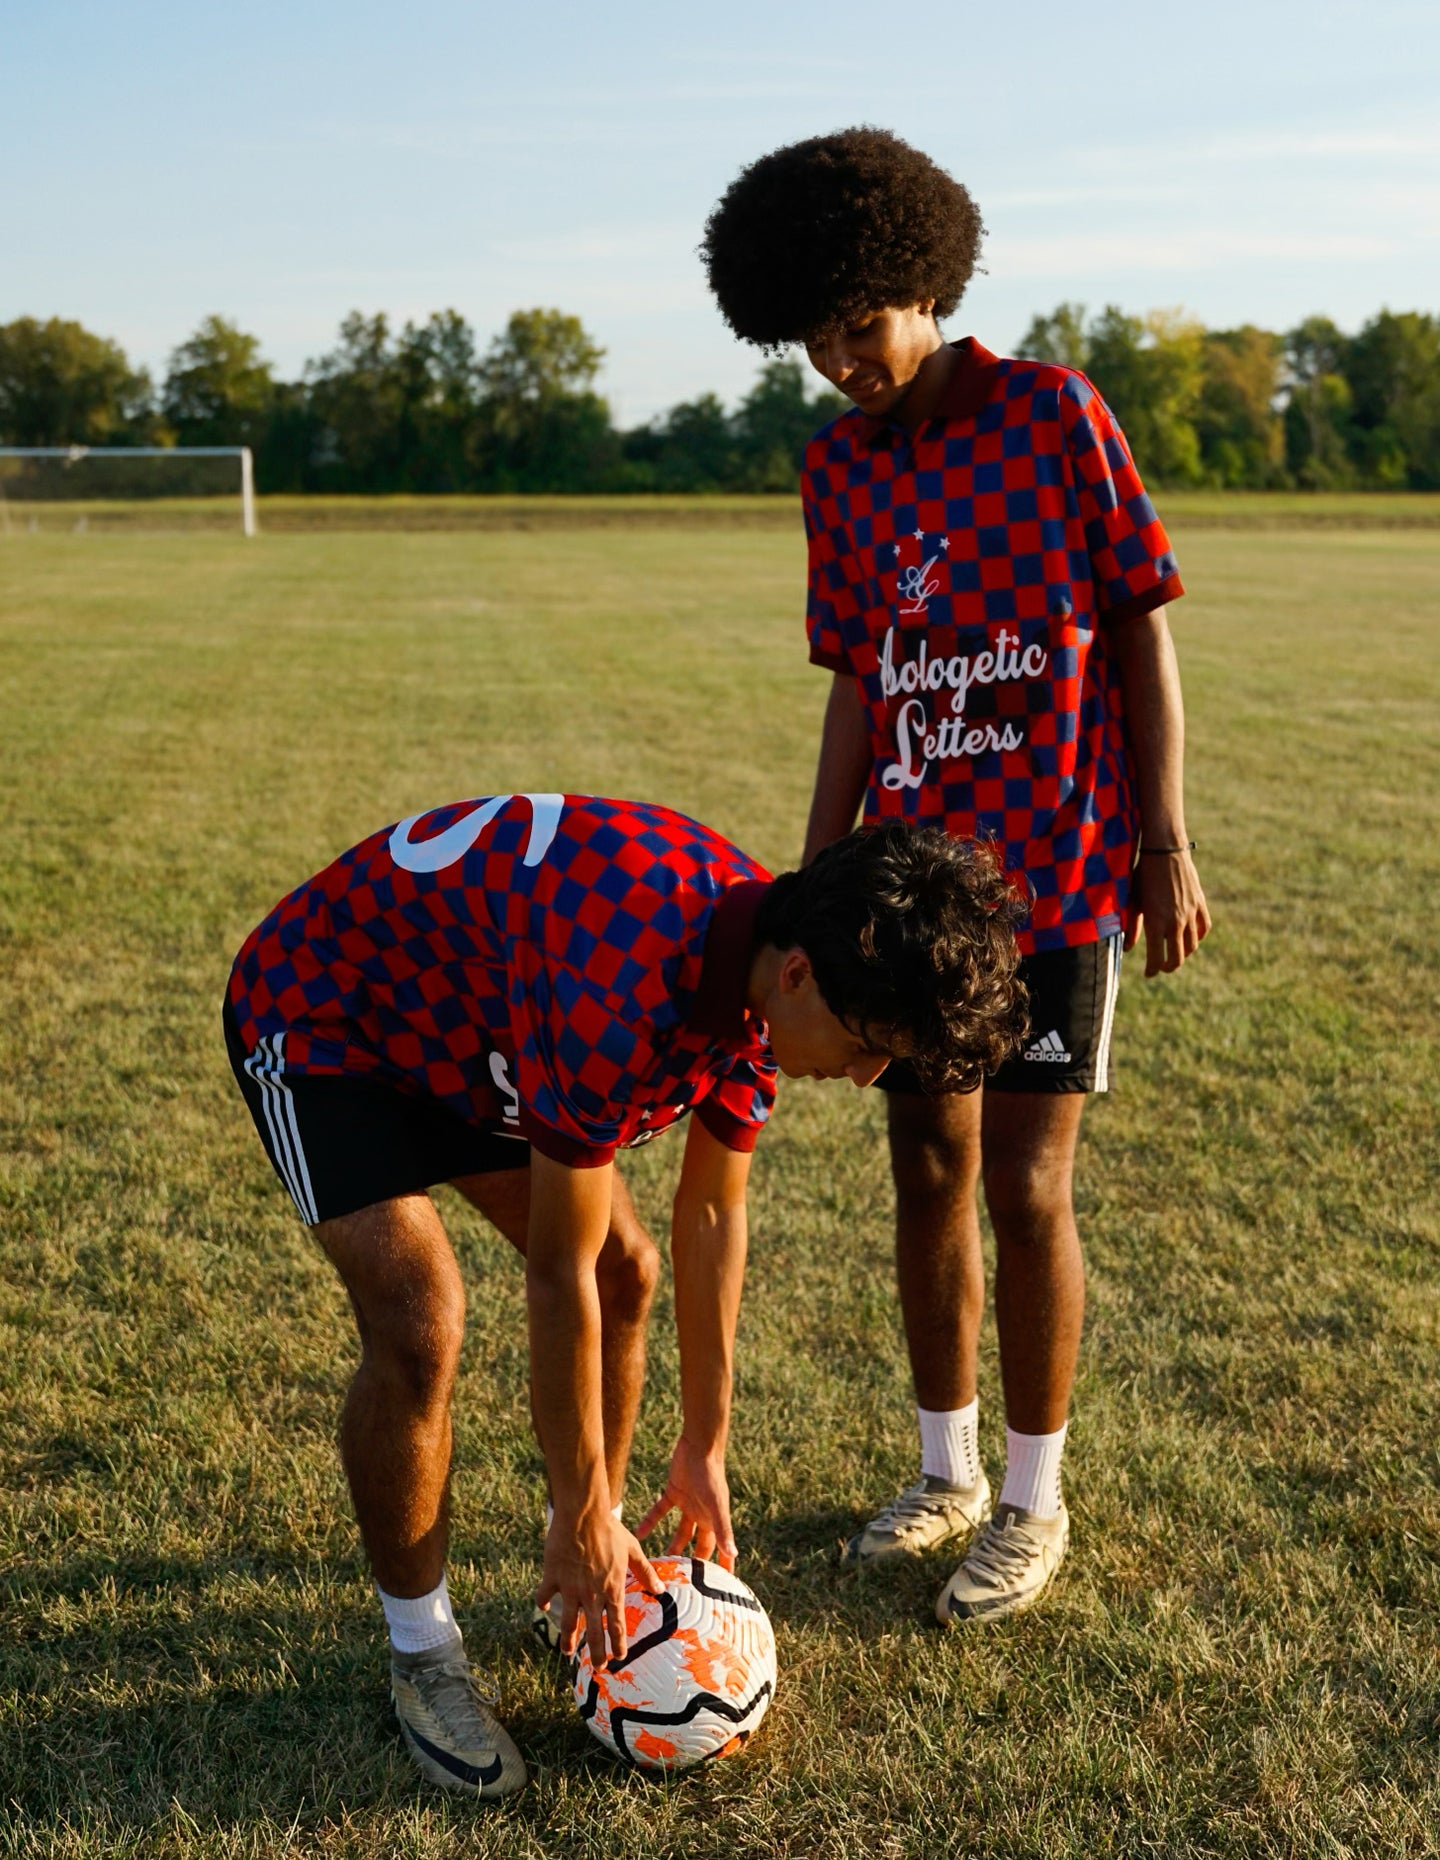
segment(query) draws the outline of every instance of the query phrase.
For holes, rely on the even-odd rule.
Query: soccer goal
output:
[[[61,529],[186,528],[233,528],[238,498],[240,527],[247,538],[257,534],[252,453],[250,447],[69,447],[0,447],[0,533]]]

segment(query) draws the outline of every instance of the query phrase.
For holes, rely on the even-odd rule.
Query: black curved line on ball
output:
[[[706,1582],[703,1573],[706,1567],[706,1560],[698,1558],[691,1558],[691,1584],[698,1592],[712,1599],[764,1614],[763,1606],[753,1596],[711,1587]]]
[[[687,1724],[703,1710],[708,1710],[738,1725],[773,1693],[772,1681],[766,1680],[750,1699],[738,1706],[714,1693],[695,1694],[681,1711],[668,1713],[622,1706],[611,1710],[610,1727],[619,1753],[626,1762],[637,1768],[644,1767],[632,1754],[628,1747],[625,1728],[628,1724],[674,1726]]]
[[[607,1662],[605,1670],[615,1673],[622,1670],[653,1647],[670,1639],[675,1633],[678,1620],[678,1607],[672,1595],[662,1590],[655,1597],[661,1609],[661,1622],[652,1632],[631,1643],[624,1660]],[[598,1705],[598,1683],[592,1671],[586,1698],[579,1708],[582,1719],[587,1721],[593,1717]]]

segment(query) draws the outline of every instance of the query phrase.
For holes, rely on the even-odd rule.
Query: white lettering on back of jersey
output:
[[[533,815],[522,862],[529,868],[539,864],[555,838],[564,804],[564,796],[556,793],[528,793],[520,795],[507,794],[484,799],[476,808],[436,837],[415,843],[409,838],[416,824],[426,816],[421,813],[401,821],[392,831],[388,850],[395,865],[415,873],[436,873],[457,862],[474,844],[485,827],[515,798],[529,801]]]
[[[492,1051],[489,1056],[489,1068],[494,1084],[504,1098],[503,1116],[506,1124],[518,1124],[520,1103],[518,1092],[511,1082],[505,1057],[497,1051]]]

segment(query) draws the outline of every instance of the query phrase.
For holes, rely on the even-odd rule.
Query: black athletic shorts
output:
[[[1029,991],[1030,1030],[1023,1049],[983,1082],[985,1091],[1029,1093],[1106,1092],[1109,1088],[1109,1058],[1122,955],[1121,934],[1076,947],[1023,956],[1019,972]],[[892,1092],[924,1094],[912,1067],[904,1061],[893,1061],[877,1079],[877,1088]]]
[[[383,1082],[363,1076],[286,1074],[284,1063],[284,1033],[263,1037],[253,1054],[246,1051],[228,998],[222,1016],[229,1061],[269,1160],[305,1222],[312,1225],[403,1194],[417,1192],[459,1176],[528,1167],[531,1147],[523,1138],[472,1125],[432,1099],[400,1091]]]

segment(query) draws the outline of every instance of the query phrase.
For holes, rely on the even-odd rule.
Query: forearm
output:
[[[835,673],[828,698],[802,863],[808,863],[822,848],[847,834],[854,826],[873,762],[869,728],[858,681],[847,673]]]
[[[527,1241],[526,1283],[533,1407],[557,1515],[572,1520],[595,1509],[608,1515],[610,1501],[605,1467],[602,1392],[602,1325],[596,1266],[610,1226],[613,1168],[571,1169],[536,1151],[532,1155]]]
[[[1189,850],[1183,788],[1184,718],[1178,667],[1163,608],[1153,613],[1117,623],[1114,634],[1141,831],[1141,850],[1133,885],[1125,947],[1132,947],[1142,926],[1146,937],[1146,976],[1177,970],[1196,950],[1210,929],[1211,915]]]
[[[1117,624],[1114,637],[1143,843],[1152,846],[1183,846],[1187,839],[1184,800],[1184,713],[1178,665],[1164,609]]]
[[[527,1294],[533,1410],[547,1466],[552,1501],[558,1514],[574,1518],[593,1509],[608,1511],[610,1502],[605,1466],[601,1374],[601,1315],[594,1272],[562,1260],[536,1264],[533,1259],[527,1266]]]
[[[675,1312],[681,1364],[681,1386],[685,1436],[699,1452],[724,1454],[729,1432],[735,1340],[748,1241],[746,1206],[676,1198],[672,1236]]]

